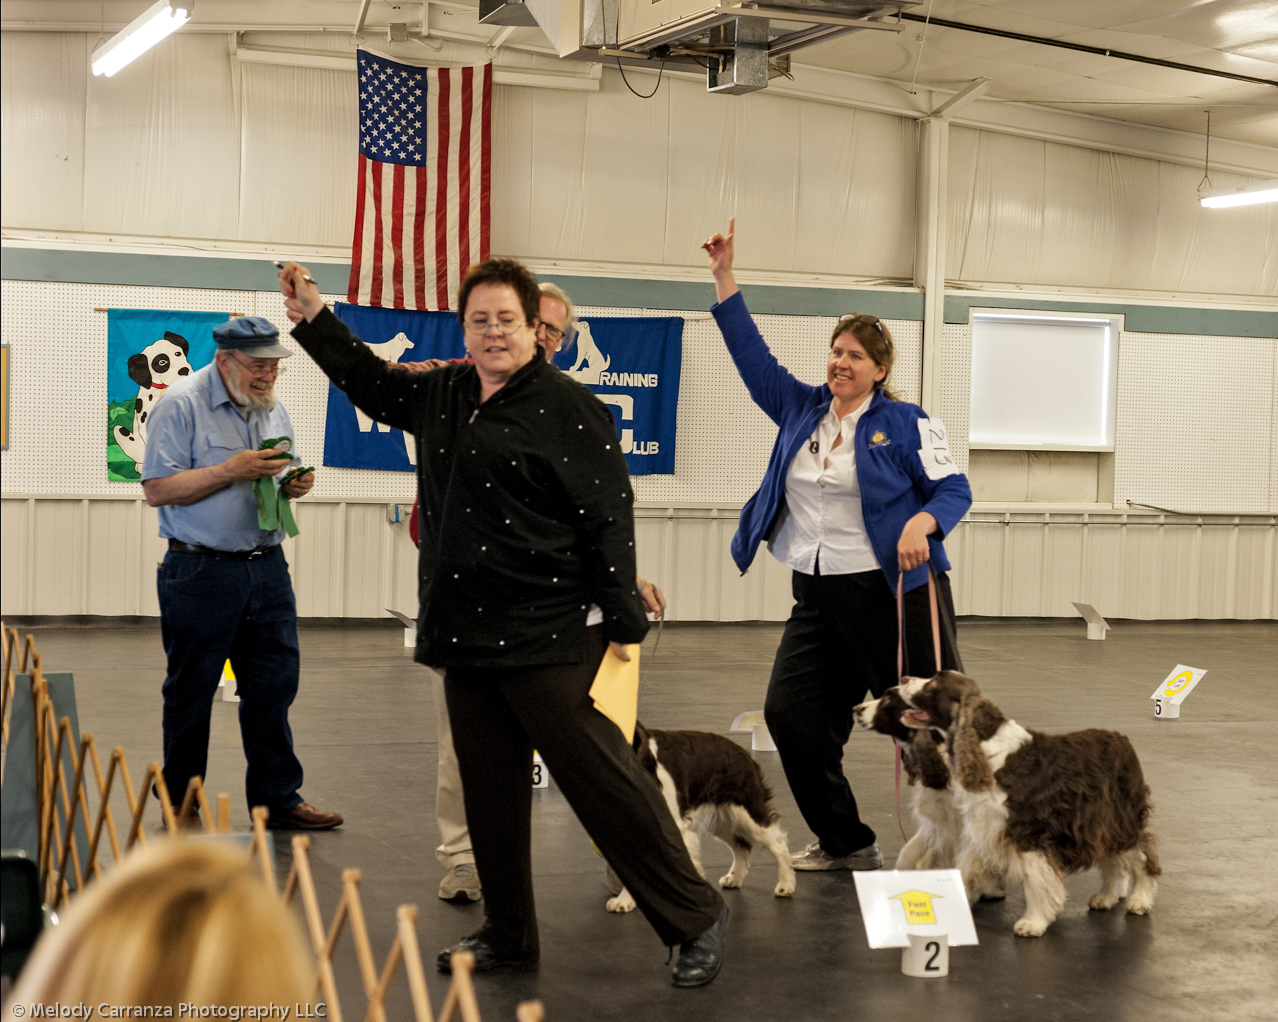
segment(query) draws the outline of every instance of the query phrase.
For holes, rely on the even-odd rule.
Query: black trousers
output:
[[[476,864],[483,883],[486,921],[476,935],[501,955],[537,957],[539,949],[531,867],[532,750],[535,746],[580,821],[625,885],[664,944],[673,945],[698,935],[717,922],[723,899],[696,871],[659,787],[643,769],[618,727],[595,708],[588,692],[606,648],[602,625],[588,628],[587,653],[582,664],[524,668],[448,668],[445,688]]]
[[[881,571],[828,576],[793,573],[792,589],[796,601],[777,652],[765,704],[765,716],[801,814],[828,854],[841,857],[875,842],[875,832],[859,818],[856,801],[842,768],[843,750],[853,726],[852,707],[864,700],[867,689],[876,697],[897,683],[896,659],[898,640],[896,598]],[[928,677],[936,672],[927,585],[908,592],[905,597],[905,673]],[[948,576],[937,575],[938,608],[940,612],[943,668],[963,670],[953,632],[954,612]]]

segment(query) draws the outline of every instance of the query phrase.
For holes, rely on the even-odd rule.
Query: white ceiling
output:
[[[895,39],[879,33],[858,33],[795,54],[799,62],[909,82],[917,71],[918,85],[957,90],[979,77],[992,80],[985,99],[1027,102],[1203,133],[1206,109],[1212,112],[1212,134],[1266,145],[1278,145],[1278,86],[1266,86],[949,28],[912,23]],[[1120,51],[1278,82],[1278,0],[997,0],[926,0],[911,10],[940,19]]]
[[[958,90],[980,77],[992,80],[983,101],[1038,104],[1139,123],[1202,133],[1211,110],[1213,136],[1278,147],[1278,88],[938,26],[908,23],[901,34],[860,32],[796,53],[794,62],[864,75],[929,88]],[[912,11],[935,18],[1122,51],[1278,82],[1278,0],[982,0],[923,0]],[[198,0],[191,28],[325,32],[350,34],[360,0]],[[26,27],[93,32],[102,20],[111,32],[143,11],[150,0],[1,0],[4,28]],[[474,22],[478,0],[431,4],[431,22],[482,41],[498,31]],[[421,0],[372,0],[367,20],[371,31],[392,21],[421,22]],[[510,39],[510,44],[547,42],[537,29],[521,29]]]

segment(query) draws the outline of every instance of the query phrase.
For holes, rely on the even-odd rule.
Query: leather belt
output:
[[[246,551],[221,551],[194,544],[188,544],[171,538],[167,541],[169,551],[192,553],[230,561],[243,561],[259,559],[275,550],[277,545]]]

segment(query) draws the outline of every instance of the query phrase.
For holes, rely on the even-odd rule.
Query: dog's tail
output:
[[[1137,849],[1144,857],[1145,872],[1151,877],[1156,878],[1160,877],[1162,872],[1157,846],[1158,842],[1157,836],[1151,831],[1145,830],[1141,835],[1137,844]]]
[[[742,805],[751,818],[761,827],[768,827],[779,821],[781,817],[772,806],[773,793],[764,776],[761,766],[751,758],[749,762],[753,768],[755,783],[749,787]]]

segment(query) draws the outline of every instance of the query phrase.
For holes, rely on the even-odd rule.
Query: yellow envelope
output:
[[[616,724],[628,741],[633,743],[637,714],[640,645],[633,644],[625,646],[631,658],[628,662],[620,660],[610,648],[606,651],[589,693],[597,709]]]

